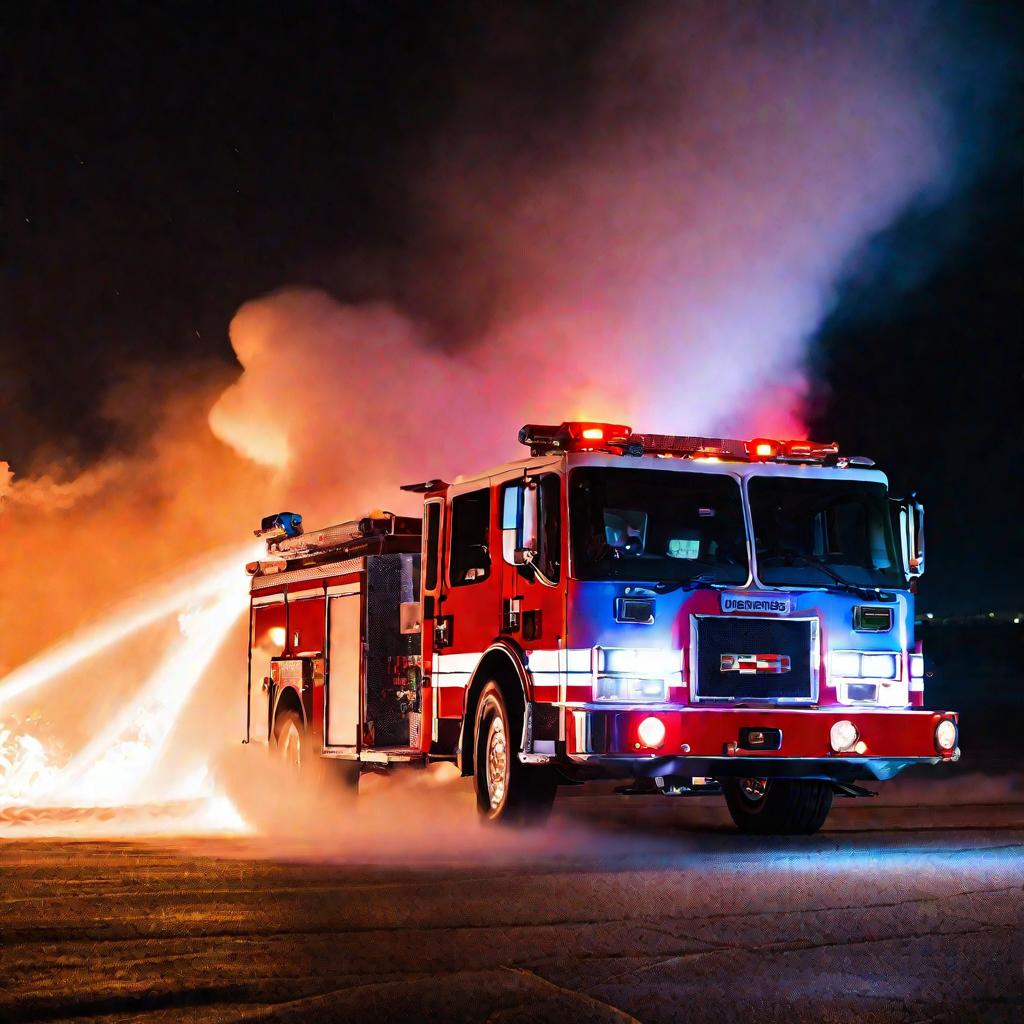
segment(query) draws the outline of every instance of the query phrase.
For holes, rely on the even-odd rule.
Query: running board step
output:
[[[833,781],[832,783],[833,792],[838,795],[851,798],[860,797],[875,797],[879,794],[864,787],[850,783]]]

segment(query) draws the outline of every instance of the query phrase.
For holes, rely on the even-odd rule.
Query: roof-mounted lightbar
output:
[[[871,459],[839,456],[838,444],[801,440],[777,440],[759,437],[749,441],[728,438],[634,433],[629,426],[594,422],[568,421],[558,425],[526,424],[519,433],[519,443],[529,446],[534,456],[565,452],[602,451],[613,454],[639,456],[646,455],[711,460],[762,462],[815,463],[843,467],[848,465],[865,466],[875,465]]]

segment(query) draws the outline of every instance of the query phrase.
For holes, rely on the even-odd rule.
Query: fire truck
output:
[[[886,476],[867,458],[846,456],[833,444],[758,438],[747,440],[638,433],[623,424],[569,422],[524,426],[519,436],[530,456],[472,475],[405,485],[423,499],[421,518],[377,512],[355,521],[305,533],[300,515],[281,512],[262,521],[267,557],[251,564],[248,737],[266,743],[305,777],[328,769],[354,787],[361,773],[450,760],[474,780],[477,805],[486,822],[526,823],[544,820],[559,786],[612,778],[621,794],[722,795],[739,830],[761,834],[812,833],[821,827],[835,798],[874,795],[860,783],[890,779],[908,766],[959,759],[957,713],[924,709],[922,646],[914,638],[914,590],[924,567],[923,508],[915,499],[890,498]]]

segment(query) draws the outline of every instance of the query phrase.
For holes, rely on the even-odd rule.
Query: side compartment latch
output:
[[[522,599],[520,596],[504,600],[503,628],[503,632],[513,633],[519,631],[521,622],[521,613]]]

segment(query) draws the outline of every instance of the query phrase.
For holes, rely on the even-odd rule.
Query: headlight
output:
[[[893,679],[897,677],[898,664],[896,655],[888,653],[882,654],[873,654],[863,653],[861,657],[860,675],[865,678]]]
[[[649,678],[615,675],[598,677],[596,687],[596,699],[610,701],[665,701],[667,697],[667,685],[664,678]]]
[[[924,677],[924,663],[923,654],[915,653],[911,653],[909,656],[910,678],[915,679],[920,679]]]
[[[666,731],[664,723],[656,717],[647,717],[640,722],[637,733],[640,743],[644,746],[650,748],[659,748],[665,740]]]
[[[833,652],[831,656],[831,672],[833,676],[852,677],[860,677],[860,655],[855,652]]]
[[[859,733],[855,725],[850,720],[839,720],[833,724],[830,730],[830,745],[835,752],[843,752],[853,749],[859,738]]]
[[[958,738],[958,730],[955,722],[949,719],[944,719],[937,724],[935,732],[935,742],[938,749],[942,751],[948,751],[952,750],[956,747]]]
[[[658,675],[679,672],[682,667],[682,651],[667,649],[604,648],[596,647],[597,673],[620,673],[630,675]]]
[[[878,653],[872,652],[836,651],[831,653],[830,662],[831,675],[835,677],[881,679],[897,679],[899,675],[899,654],[887,652]]]

